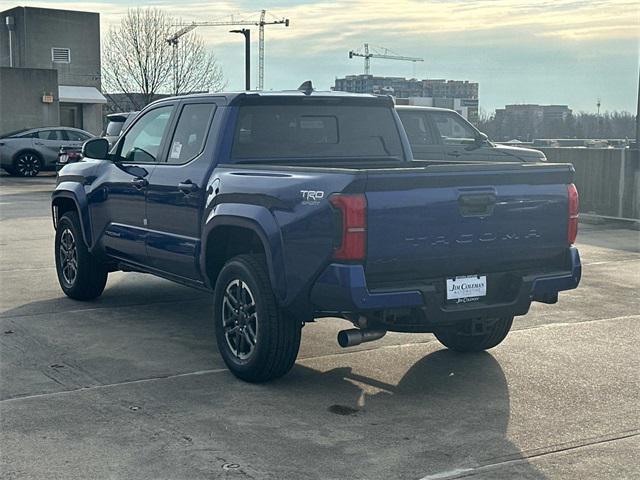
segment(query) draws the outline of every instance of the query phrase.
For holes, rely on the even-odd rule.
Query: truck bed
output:
[[[325,193],[325,198],[334,193],[365,194],[367,203],[367,248],[365,266],[367,281],[373,286],[391,286],[421,280],[459,275],[560,267],[566,263],[567,241],[567,185],[571,183],[574,170],[570,164],[531,163],[392,162],[339,162],[268,165],[256,164],[226,165],[230,172],[240,169],[250,175],[273,174],[281,178],[272,177],[268,194],[277,195],[285,204],[295,192],[287,194],[284,187],[292,181],[286,177],[305,178],[306,189],[318,184]],[[327,233],[310,229],[309,234],[324,236],[328,256],[331,249]],[[296,240],[286,238],[285,249],[292,247]]]

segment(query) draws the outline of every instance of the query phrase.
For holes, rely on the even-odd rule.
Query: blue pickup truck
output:
[[[500,343],[510,330],[514,316],[526,314],[532,301],[556,303],[559,291],[576,288],[581,274],[579,254],[573,245],[577,231],[578,199],[571,164],[414,161],[409,143],[391,98],[330,92],[314,92],[307,84],[300,91],[195,95],[165,99],[149,105],[130,124],[110,151],[105,139],[90,139],[83,147],[84,159],[61,169],[52,198],[57,275],[63,292],[74,300],[92,300],[103,293],[109,271],[141,271],[213,293],[212,321],[220,353],[235,376],[254,383],[283,376],[295,363],[304,324],[325,317],[342,317],[354,325],[337,336],[344,348],[380,338],[387,332],[432,332],[446,347],[463,352],[489,349]]]

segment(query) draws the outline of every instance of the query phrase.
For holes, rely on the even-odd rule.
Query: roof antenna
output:
[[[303,92],[305,95],[309,95],[314,91],[313,86],[311,80],[310,80],[303,82],[298,88],[298,90]]]

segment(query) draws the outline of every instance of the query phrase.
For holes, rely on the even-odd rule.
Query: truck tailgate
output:
[[[421,168],[368,171],[366,190],[367,208],[367,249],[366,276],[369,285],[393,284],[395,279],[402,283],[417,280],[515,270],[550,269],[562,263],[567,249],[568,202],[566,185],[572,182],[573,166],[566,164],[478,164],[474,165],[440,165]]]

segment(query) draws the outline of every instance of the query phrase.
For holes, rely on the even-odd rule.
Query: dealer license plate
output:
[[[460,303],[477,300],[481,297],[486,296],[486,276],[481,276],[474,275],[470,276],[459,276],[452,278],[448,278],[446,283],[447,301],[453,301],[456,303]]]

